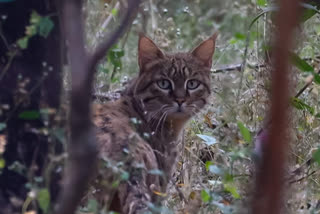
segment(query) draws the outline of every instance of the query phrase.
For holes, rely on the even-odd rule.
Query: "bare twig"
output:
[[[289,183],[291,184],[299,182],[307,178],[316,173],[316,171],[312,171],[312,172],[298,179],[290,181]]]
[[[126,29],[131,23],[133,21],[132,16],[137,13],[140,1],[141,0],[131,0],[129,1],[128,2],[128,7],[127,12],[122,21],[118,29],[114,32],[112,36],[110,36],[110,39],[106,40],[97,46],[96,50],[89,57],[89,68],[90,68],[92,72],[94,72],[94,68],[96,65],[110,48],[111,48],[112,45],[116,43],[119,38],[124,34]]]
[[[82,22],[82,5],[80,0],[70,0],[66,1],[60,0],[60,12],[64,26],[65,38],[68,45],[70,65],[72,77],[71,105],[70,112],[70,123],[71,137],[68,150],[68,157],[63,183],[64,187],[58,201],[58,205],[54,212],[58,214],[73,214],[86,189],[91,177],[94,173],[96,165],[97,149],[95,134],[90,120],[91,110],[90,106],[91,100],[91,90],[96,66],[99,61],[125,31],[126,27],[130,24],[133,13],[139,5],[140,0],[129,0],[127,11],[118,29],[106,40],[91,54],[87,54],[85,49],[84,28]]]
[[[101,36],[106,29],[109,24],[111,21],[113,17],[112,13],[111,15],[110,13],[109,15],[103,23],[97,32],[95,36],[96,41],[98,41],[100,36]],[[114,7],[114,9],[119,10],[120,6],[120,1],[118,1]]]

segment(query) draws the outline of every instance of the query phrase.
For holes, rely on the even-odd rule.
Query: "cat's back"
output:
[[[133,135],[134,131],[130,123],[130,112],[125,113],[123,106],[124,100],[120,99],[120,100],[114,102],[110,102],[105,104],[93,104],[93,122],[96,127],[97,133],[97,137],[99,145],[99,150],[100,156],[104,156],[113,159],[119,159],[115,154],[121,154],[126,147],[129,136]]]

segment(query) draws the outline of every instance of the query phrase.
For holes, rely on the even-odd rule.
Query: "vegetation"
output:
[[[255,168],[262,156],[258,141],[259,133],[268,121],[267,114],[270,106],[271,78],[271,59],[273,54],[270,49],[273,33],[277,31],[274,26],[274,14],[278,9],[273,2],[265,0],[245,0],[233,1],[201,0],[169,1],[147,0],[142,2],[136,18],[123,37],[108,52],[98,66],[93,94],[98,102],[116,99],[128,81],[138,73],[137,54],[138,33],[143,32],[152,38],[164,51],[183,51],[188,50],[218,30],[219,34],[216,51],[214,55],[212,73],[212,96],[210,104],[204,111],[191,121],[185,131],[183,150],[178,165],[178,170],[166,193],[156,193],[165,200],[161,208],[150,203],[153,213],[249,213],[250,194],[254,189]],[[320,43],[319,39],[320,31],[319,11],[315,2],[302,3],[303,14],[297,33],[295,50],[291,54],[291,83],[290,132],[290,145],[286,156],[287,162],[285,187],[287,199],[284,203],[289,213],[320,213],[320,140],[320,75]],[[25,198],[17,198],[24,214],[36,210],[40,213],[48,213],[53,207],[57,194],[55,189],[64,165],[67,138],[64,106],[69,102],[64,100],[59,109],[56,104],[43,107],[36,106],[24,108],[26,100],[22,100],[17,111],[13,111],[14,119],[32,122],[36,121],[50,124],[42,129],[32,129],[40,139],[35,142],[48,143],[45,150],[48,155],[35,161],[43,164],[30,164],[31,160],[24,163],[21,158],[8,157],[9,152],[6,148],[9,123],[6,100],[0,98],[0,172],[10,172],[19,174],[23,179],[26,190]],[[109,36],[109,30],[116,28],[122,15],[123,5],[116,0],[87,0],[84,5],[87,49],[94,49],[104,38]],[[30,48],[35,37],[45,39],[54,33],[56,20],[49,15],[44,15],[38,11],[33,11],[23,26],[25,33],[21,34],[16,42],[17,48],[7,51],[9,62],[21,51]],[[93,198],[89,198],[88,203],[78,207],[78,213],[109,213]],[[72,82],[66,66],[63,79],[63,91],[68,91]],[[17,74],[5,74],[10,62],[0,67],[0,85],[3,77]],[[0,25],[0,35],[3,42],[10,39],[3,37],[1,26],[6,20],[3,16]],[[121,172],[118,179],[125,179],[129,175],[115,167],[115,171]],[[37,84],[44,84],[47,77],[41,73],[41,77]],[[46,62],[41,62],[46,71],[51,74]],[[46,170],[35,170],[35,166]],[[0,205],[3,197],[0,193]],[[22,77],[20,84],[25,84]],[[27,87],[28,93],[33,88]],[[5,3],[0,0],[0,5]]]

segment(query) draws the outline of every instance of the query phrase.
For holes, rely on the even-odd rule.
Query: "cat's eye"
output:
[[[197,88],[200,84],[200,82],[196,80],[189,80],[187,83],[187,89],[189,90],[193,90]]]
[[[165,79],[164,79],[157,81],[158,88],[159,86],[162,90],[163,89],[167,90],[171,88],[171,84],[169,80]]]

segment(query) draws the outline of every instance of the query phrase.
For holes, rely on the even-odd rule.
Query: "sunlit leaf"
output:
[[[118,12],[118,9],[114,8],[111,10],[111,14],[114,16],[117,16]]]
[[[240,197],[240,196],[234,184],[230,183],[226,183],[228,184],[224,184],[224,187],[225,191],[229,192],[235,199],[239,199]]]
[[[37,199],[39,206],[44,213],[47,213],[50,205],[50,195],[48,189],[44,188],[42,190],[41,188],[37,194]]]
[[[206,190],[202,190],[201,193],[201,197],[203,202],[208,202],[211,198],[211,197],[207,191]]]
[[[30,111],[24,111],[20,113],[18,117],[21,119],[30,120],[35,120],[40,118],[40,113],[38,111],[34,111],[32,110]]]
[[[214,164],[213,163],[212,161],[206,161],[205,166],[207,171],[209,171],[209,167]]]
[[[211,136],[199,134],[196,135],[203,140],[208,146],[209,144],[209,146],[217,143],[216,139]]]
[[[299,56],[294,53],[291,53],[291,59],[293,64],[300,70],[304,72],[314,72],[314,68],[310,65],[304,60],[299,57]]]
[[[267,1],[265,0],[257,0],[257,5],[263,7],[267,5]]]
[[[0,158],[0,169],[3,169],[4,168],[6,163],[5,160],[6,159]]]
[[[248,143],[250,143],[252,138],[250,132],[244,125],[242,122],[238,121],[237,124],[241,134],[244,140]]]

